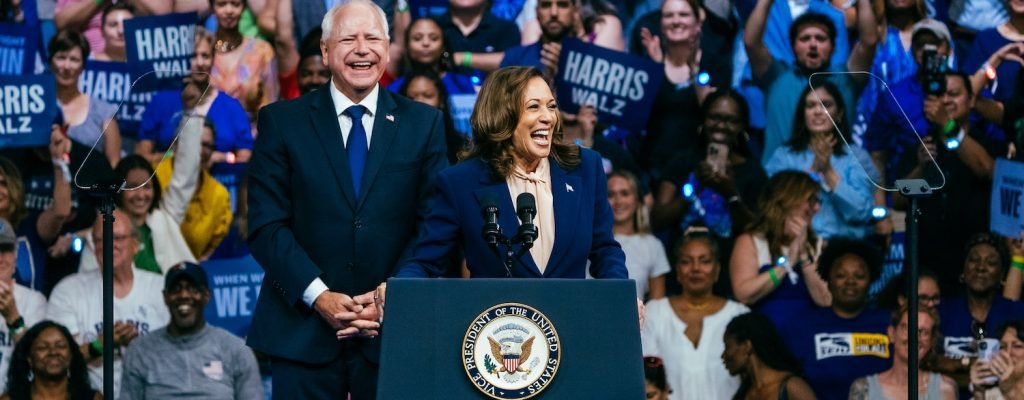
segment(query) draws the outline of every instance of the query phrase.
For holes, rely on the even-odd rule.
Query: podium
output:
[[[635,285],[631,280],[515,279],[394,279],[389,280],[383,325],[378,392],[378,399],[548,399],[644,399],[644,384],[639,322],[636,307]]]

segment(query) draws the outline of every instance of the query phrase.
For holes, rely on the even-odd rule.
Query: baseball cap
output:
[[[183,262],[174,266],[166,272],[164,291],[170,289],[180,278],[188,279],[201,288],[208,288],[208,280],[204,269],[197,264],[190,262]]]
[[[953,43],[949,29],[945,24],[937,20],[929,18],[925,18],[914,24],[912,28],[912,37],[916,36],[920,31],[925,30],[929,31],[936,35],[939,39],[943,40],[948,44],[952,46]]]
[[[0,218],[0,246],[9,246],[13,247],[17,242],[17,238],[14,230],[10,223],[6,219]]]

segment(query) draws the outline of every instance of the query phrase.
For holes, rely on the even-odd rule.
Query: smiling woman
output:
[[[66,327],[51,321],[43,321],[29,329],[15,347],[12,355],[6,391],[0,399],[25,399],[36,398],[33,394],[40,394],[49,389],[63,385],[67,388],[66,398],[74,400],[103,399],[102,395],[90,387],[86,362],[81,353],[77,351],[74,338]]]
[[[105,155],[111,166],[116,165],[121,156],[121,136],[115,118],[116,107],[100,99],[91,97],[81,92],[78,85],[90,47],[84,36],[76,31],[59,31],[50,41],[48,46],[49,65],[56,82],[58,103],[62,112],[65,124],[63,128],[71,139],[91,148],[96,143],[96,149]]]
[[[644,355],[657,356],[665,360],[665,369],[669,384],[674,389],[669,398],[674,400],[689,399],[724,399],[733,397],[740,385],[740,379],[729,374],[720,356],[725,349],[723,339],[727,324],[736,316],[749,312],[749,307],[715,295],[711,291],[721,272],[715,239],[705,231],[695,231],[687,234],[675,249],[676,277],[683,288],[683,294],[650,301],[647,306],[647,317],[642,333]]]
[[[475,146],[462,158],[466,160],[440,173],[436,180],[436,194],[430,199],[430,210],[411,257],[398,273],[399,277],[439,276],[443,273],[445,256],[460,243],[465,250],[470,277],[585,278],[584,268],[589,258],[591,275],[597,278],[627,278],[624,253],[612,235],[613,214],[607,199],[607,183],[600,156],[589,150],[563,143],[559,112],[551,90],[536,68],[510,67],[494,72],[484,83],[471,119]],[[480,203],[492,199],[499,208],[499,223],[506,227],[519,227],[513,203],[521,194],[531,194],[536,200],[536,215],[533,221],[538,234],[527,254],[509,270],[479,233],[484,222],[480,210]]]

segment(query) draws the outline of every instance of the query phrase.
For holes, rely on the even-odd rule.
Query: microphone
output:
[[[522,193],[517,198],[517,214],[521,222],[517,235],[517,240],[523,243],[524,248],[528,248],[532,247],[533,243],[538,237],[538,231],[533,221],[537,211],[535,197],[529,193]]]
[[[490,193],[486,193],[482,199],[482,206],[481,211],[483,215],[485,222],[483,226],[482,233],[485,240],[489,245],[494,246],[498,244],[501,233],[500,227],[498,223],[499,209],[495,196]]]

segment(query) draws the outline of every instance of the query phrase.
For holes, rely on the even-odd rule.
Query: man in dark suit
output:
[[[326,13],[321,47],[324,63],[332,72],[331,84],[294,100],[275,103],[260,110],[259,133],[248,174],[249,242],[253,255],[266,272],[248,339],[249,346],[272,357],[275,398],[338,399],[350,392],[353,399],[375,398],[379,348],[377,313],[372,301],[361,303],[349,295],[369,292],[390,276],[421,221],[431,179],[446,165],[443,118],[436,110],[384,91],[377,84],[388,62],[388,30],[384,12],[370,0],[353,0]]]

